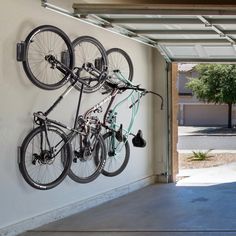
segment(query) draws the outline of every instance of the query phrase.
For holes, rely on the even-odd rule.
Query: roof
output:
[[[181,72],[187,72],[192,70],[194,66],[198,65],[196,64],[178,64],[178,71]]]

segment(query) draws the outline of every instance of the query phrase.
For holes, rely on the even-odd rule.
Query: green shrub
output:
[[[190,161],[203,161],[209,158],[210,157],[212,157],[208,155],[211,150],[211,149],[205,152],[199,151],[195,151],[191,152],[194,154],[188,158]]]

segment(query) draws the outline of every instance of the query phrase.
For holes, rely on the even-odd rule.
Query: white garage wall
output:
[[[71,39],[84,35],[95,36],[108,49],[114,47],[119,47],[125,50],[132,58],[135,70],[134,77],[134,82],[152,90],[153,70],[152,65],[153,49],[128,39],[85,24],[42,8],[40,1],[24,0],[9,0],[1,2],[0,43],[0,148],[0,186],[1,190],[0,205],[0,232],[10,235],[25,229],[37,226],[45,222],[44,214],[51,216],[51,220],[58,218],[104,201],[127,192],[151,182],[155,169],[153,158],[153,135],[155,131],[153,127],[153,98],[149,95],[142,100],[140,111],[134,129],[136,131],[141,128],[147,141],[147,146],[143,149],[131,147],[131,157],[127,169],[120,175],[113,178],[108,178],[101,176],[93,182],[84,185],[73,182],[68,177],[57,187],[48,191],[40,191],[32,188],[25,183],[19,171],[17,163],[17,146],[21,145],[24,138],[32,127],[32,112],[40,110],[45,110],[57,97],[64,90],[44,91],[34,86],[27,78],[20,63],[16,62],[16,43],[24,39],[31,30],[39,25],[50,24],[57,26],[66,32]],[[72,120],[78,95],[78,91],[73,91],[51,116],[61,121],[67,122]],[[100,94],[84,96],[83,110],[89,104],[94,104]],[[81,208],[76,209],[76,203],[91,198],[89,205],[81,205]],[[163,116],[156,115],[160,123]],[[54,211],[60,208],[64,211]],[[92,198],[99,195],[98,199]],[[50,215],[50,211],[55,213]],[[124,120],[126,111],[124,111]],[[63,208],[70,205],[71,207]]]

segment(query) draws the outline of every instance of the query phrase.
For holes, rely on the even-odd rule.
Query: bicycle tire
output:
[[[123,82],[118,78],[119,75],[127,80],[131,82],[133,79],[133,71],[134,73],[133,65],[132,61],[129,55],[123,50],[119,48],[112,48],[108,50],[107,49],[108,68],[108,72],[107,80],[109,83],[116,84],[119,86],[124,86],[128,84]],[[104,93],[110,93],[112,90],[109,85],[105,82],[103,86]]]
[[[49,63],[45,60],[45,56],[49,55],[53,55],[56,59],[67,66],[71,71],[74,66],[74,54],[72,45],[70,40],[68,36],[60,29],[54,26],[48,25],[43,25],[34,29],[30,33],[26,38],[25,43],[25,60],[23,60],[23,67],[26,74],[29,79],[33,84],[42,89],[48,90],[52,90],[57,89],[63,86],[67,81],[69,74],[64,74]]]
[[[106,145],[107,153],[107,157],[105,165],[102,171],[103,176],[112,177],[119,175],[126,167],[129,161],[130,155],[130,148],[128,140],[127,141],[123,135],[123,140],[124,140],[122,145],[124,145],[122,148],[123,153],[118,153],[118,155],[121,154],[121,155],[116,157],[114,153],[117,151],[113,150],[110,149],[112,149],[111,144],[111,140],[109,140],[110,138],[115,137],[113,134],[113,132],[108,132],[103,135],[103,137]],[[112,165],[115,166],[116,164],[116,168],[112,170],[112,169],[108,167],[112,167]],[[116,139],[117,143],[122,143],[120,142]],[[115,147],[116,150],[119,144]]]
[[[85,79],[89,81],[88,84],[83,87],[83,91],[86,93],[92,93],[96,91],[101,87],[105,80],[104,77],[101,79],[84,70],[83,67],[86,63],[91,63],[93,67],[95,67],[101,73],[106,71],[108,66],[107,57],[106,51],[104,47],[96,38],[89,36],[83,36],[76,38],[72,43],[73,49],[74,47],[75,59],[75,67],[77,67],[81,69],[79,77],[80,79],[85,81]],[[79,90],[81,89],[81,83],[77,82],[74,87]],[[103,75],[106,77],[106,74]],[[94,82],[91,81],[94,80]]]
[[[97,143],[94,147],[95,148],[93,154],[95,154],[96,155],[85,160],[82,153],[80,158],[79,155],[81,148],[81,144],[77,144],[80,143],[81,137],[79,134],[75,136],[71,142],[72,148],[72,162],[69,173],[68,174],[69,177],[76,182],[81,183],[88,183],[94,180],[99,176],[103,169],[105,163],[106,157],[106,147],[103,138],[101,134],[96,134],[95,130],[91,129],[92,134],[90,135],[95,138]],[[88,172],[88,169],[91,170],[91,173]],[[100,160],[96,162],[95,161],[96,159]],[[97,157],[99,154],[99,158]]]
[[[34,188],[41,190],[47,190],[55,187],[62,182],[67,175],[71,164],[71,147],[67,140],[66,136],[61,130],[54,126],[48,124],[47,128],[48,136],[49,143],[50,141],[52,146],[56,140],[64,146],[60,151],[56,156],[50,159],[47,159],[49,155],[49,148],[45,137],[45,127],[40,126],[30,131],[23,141],[21,148],[19,166],[20,171],[23,177],[28,184]],[[32,171],[37,169],[35,168],[39,168],[36,174]],[[49,173],[49,180],[45,179],[47,178],[46,174]],[[40,147],[41,145],[45,147],[43,151]],[[39,141],[38,147],[35,142]],[[61,159],[60,159],[58,155],[61,155]],[[42,176],[42,180],[38,179]],[[40,151],[37,153],[36,151]]]

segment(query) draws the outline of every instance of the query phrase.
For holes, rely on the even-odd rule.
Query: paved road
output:
[[[186,135],[182,135],[184,136],[179,136],[177,149],[180,150],[207,150],[211,149],[220,150],[235,150],[236,152],[236,136],[202,136]]]

